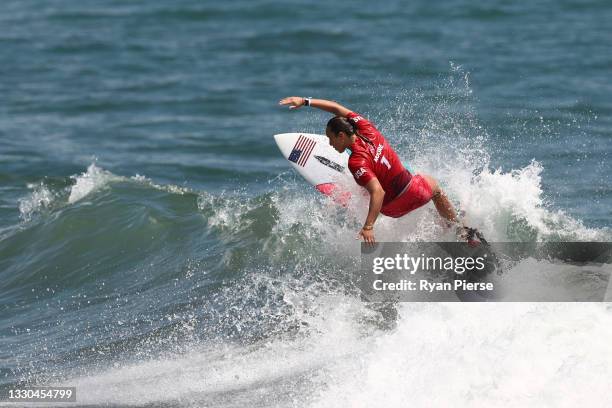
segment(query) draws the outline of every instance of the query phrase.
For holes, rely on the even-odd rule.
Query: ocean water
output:
[[[327,201],[296,175],[280,155],[271,135],[291,131],[322,133],[328,114],[306,109],[291,111],[278,107],[277,100],[291,94],[336,100],[372,119],[411,168],[437,177],[453,200],[491,241],[611,241],[612,233],[611,155],[612,151],[612,3],[604,0],[516,2],[424,1],[353,2],[335,7],[327,1],[232,1],[5,1],[0,4],[0,389],[29,384],[76,385],[79,405],[254,407],[420,406],[603,407],[612,405],[612,308],[606,303],[400,304],[394,317],[361,302],[354,280],[359,266],[358,221],[366,212],[362,201],[343,211]],[[429,206],[399,220],[380,219],[376,227],[377,239],[385,241],[442,239]],[[548,279],[556,266],[542,261],[530,269],[534,279]],[[523,269],[516,281],[528,286],[530,273]]]

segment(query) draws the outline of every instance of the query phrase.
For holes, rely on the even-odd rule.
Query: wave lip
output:
[[[68,199],[68,203],[72,204],[80,200],[89,194],[101,188],[111,181],[118,181],[124,179],[115,175],[96,166],[94,162],[88,166],[87,171],[80,175],[70,177],[75,180],[75,184],[71,187]]]

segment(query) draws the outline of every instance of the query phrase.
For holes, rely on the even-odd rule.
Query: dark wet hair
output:
[[[352,121],[344,117],[336,116],[329,120],[327,124],[327,128],[336,136],[340,133],[338,132],[343,132],[349,136],[351,136],[357,132]]]

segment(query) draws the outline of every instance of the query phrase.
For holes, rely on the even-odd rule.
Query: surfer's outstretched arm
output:
[[[323,110],[328,112],[336,116],[346,117],[352,111],[347,108],[334,101],[332,101],[321,99],[308,98],[292,96],[293,97],[287,97],[279,101],[279,105],[289,105],[289,109],[295,109],[299,108],[303,106],[309,106]]]

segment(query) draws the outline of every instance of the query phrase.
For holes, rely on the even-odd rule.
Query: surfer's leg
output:
[[[431,188],[433,195],[432,200],[439,214],[444,218],[454,223],[458,222],[457,214],[454,207],[440,187],[437,181],[433,177],[426,175],[420,175],[426,180]]]
[[[429,184],[432,190],[432,200],[439,214],[447,220],[457,225],[457,235],[459,239],[466,240],[470,246],[477,246],[483,241],[486,245],[486,241],[482,235],[477,229],[467,227],[463,222],[458,219],[457,214],[454,207],[440,187],[435,179],[427,175],[421,175]]]

